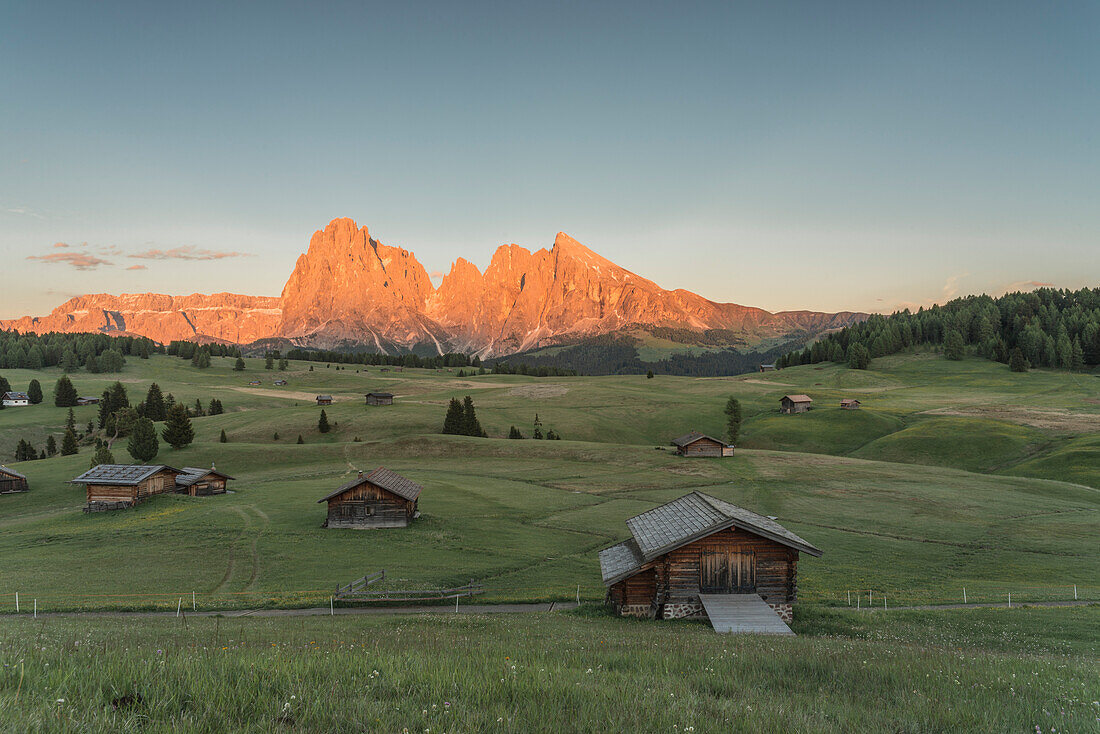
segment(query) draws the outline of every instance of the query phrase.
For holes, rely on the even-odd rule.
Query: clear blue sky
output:
[[[44,313],[70,295],[89,292],[235,292],[277,295],[312,233],[336,216],[352,217],[385,243],[410,248],[430,271],[445,271],[460,254],[484,268],[497,245],[549,246],[559,229],[665,288],[688,288],[712,299],[777,309],[880,310],[1034,282],[1070,287],[1100,284],[1100,3],[1034,3],[417,3],[68,3],[8,3],[0,35],[0,317]]]

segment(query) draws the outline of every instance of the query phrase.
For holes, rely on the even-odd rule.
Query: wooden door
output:
[[[755,593],[755,553],[751,551],[704,552],[700,558],[700,590],[704,593]]]

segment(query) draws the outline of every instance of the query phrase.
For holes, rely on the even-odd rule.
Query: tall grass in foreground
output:
[[[1100,713],[1100,669],[1095,652],[1100,607],[1070,609],[943,612],[889,616],[813,610],[796,622],[804,636],[790,639],[716,635],[703,624],[618,620],[591,609],[574,614],[373,618],[195,618],[187,620],[84,620],[8,621],[0,626],[0,726],[5,731],[236,732],[305,731],[343,732],[714,731],[792,732],[1077,731],[1095,731]],[[1026,654],[1014,650],[1013,635],[1032,635]],[[1060,630],[1052,642],[1043,637],[1047,626]],[[1065,647],[1063,635],[1081,642]],[[812,637],[814,630],[837,636]]]

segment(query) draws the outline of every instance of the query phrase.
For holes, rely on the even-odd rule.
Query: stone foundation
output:
[[[706,614],[701,603],[668,603],[664,605],[661,618],[666,619],[706,618]]]
[[[636,604],[632,605],[622,605],[619,609],[619,613],[621,616],[644,617],[648,617],[650,612],[651,606],[647,604]]]
[[[785,623],[790,624],[793,620],[793,613],[791,604],[768,604],[780,617]]]

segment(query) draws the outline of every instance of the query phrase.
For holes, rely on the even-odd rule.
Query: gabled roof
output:
[[[812,398],[807,395],[803,394],[797,394],[793,395],[788,395],[784,396],[784,398],[796,403],[808,402],[812,402]]]
[[[5,474],[21,479],[27,479],[26,476],[18,472],[3,465],[0,465],[0,474]]]
[[[343,485],[318,501],[318,503],[325,502],[339,495],[364,483],[368,482],[388,491],[406,500],[413,501],[417,499],[423,488],[421,485],[383,467],[379,467],[368,474],[359,477]]]
[[[29,400],[29,396],[26,392],[12,391],[7,392],[3,393],[3,399]]]
[[[814,556],[822,556],[822,551],[769,518],[700,492],[693,492],[625,521],[634,538],[602,551],[599,555],[604,582],[610,585],[634,574],[651,561],[689,543],[733,526]]]
[[[126,486],[134,486],[164,469],[180,474],[180,470],[166,465],[129,465],[103,464],[92,468],[69,482],[72,483],[87,483]]]
[[[394,394],[387,392],[369,392],[364,395],[368,397],[372,396],[379,397],[387,397],[391,398],[394,397]]]
[[[858,404],[861,402],[857,399],[849,398],[845,398],[840,401],[841,405],[850,404]]]
[[[181,474],[176,477],[176,481],[177,485],[186,486],[190,486],[208,475],[213,474],[221,477],[227,480],[234,480],[234,478],[224,473],[211,468],[184,467]]]
[[[330,395],[317,395],[316,398],[318,400],[332,400],[332,396]]]
[[[673,440],[672,444],[682,448],[683,447],[691,444],[703,439],[707,439],[725,446],[725,443],[720,440],[707,435],[693,431],[689,433]]]

